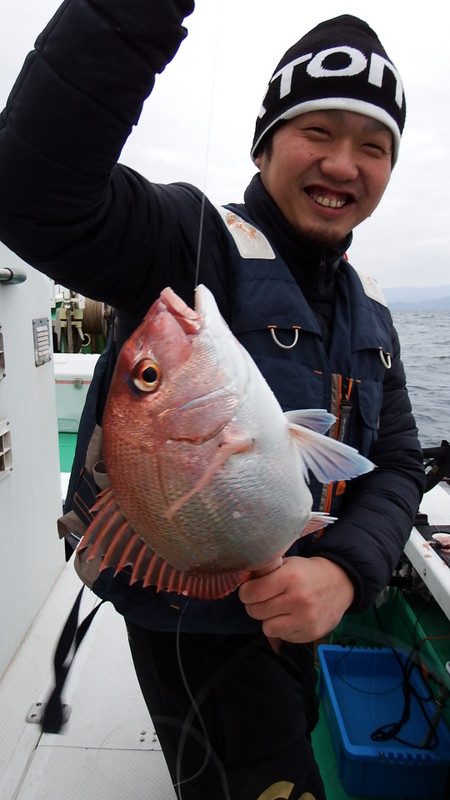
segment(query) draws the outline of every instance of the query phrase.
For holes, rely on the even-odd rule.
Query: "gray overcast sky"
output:
[[[360,268],[373,274],[385,287],[404,285],[438,285],[450,283],[450,225],[449,202],[450,170],[450,58],[446,3],[442,0],[429,0],[425,3],[381,0],[376,3],[330,0],[304,3],[299,0],[197,0],[196,13],[185,21],[190,33],[175,59],[158,79],[155,91],[146,104],[141,120],[125,147],[120,160],[159,182],[178,180],[190,181],[202,188],[215,203],[238,201],[255,170],[249,156],[254,124],[269,77],[284,51],[319,21],[344,13],[352,13],[365,19],[374,28],[402,76],[407,98],[407,120],[398,162],[390,184],[376,213],[356,230],[349,260]],[[58,0],[0,0],[0,101],[3,106],[14,79],[37,34],[59,5]]]

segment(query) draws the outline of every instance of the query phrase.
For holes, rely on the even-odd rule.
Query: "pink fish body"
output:
[[[297,538],[331,521],[322,515],[311,513],[312,498],[307,485],[308,468],[322,481],[345,480],[370,470],[374,466],[354,450],[322,435],[335,419],[325,411],[284,412],[254,362],[227,327],[208,288],[197,287],[195,310],[188,307],[171,289],[165,289],[120,352],[105,409],[103,421],[105,462],[110,484],[95,506],[96,514],[79,547],[89,548],[87,559],[103,555],[103,567],[131,568],[131,580],[197,597],[210,598],[225,596],[257,569],[284,553]]]

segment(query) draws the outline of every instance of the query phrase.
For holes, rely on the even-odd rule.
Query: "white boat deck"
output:
[[[174,800],[175,796],[163,756],[138,686],[131,662],[123,620],[108,603],[101,607],[79,651],[63,697],[71,707],[70,719],[60,735],[42,734],[40,726],[26,721],[30,706],[46,698],[52,682],[52,658],[55,644],[81,585],[70,561],[63,570],[53,590],[0,682],[0,800],[163,800]],[[450,569],[416,537],[420,535],[414,530],[406,551],[419,572],[425,570],[424,580],[431,574],[430,589],[437,593],[438,602],[450,618]],[[424,499],[423,508],[429,515],[430,522],[450,523],[450,495],[442,487],[437,487]],[[80,617],[84,617],[98,600],[85,589],[86,596]]]
[[[65,569],[0,684],[0,800],[125,800],[174,800],[175,796],[161,750],[139,689],[132,665],[123,620],[108,603],[102,606],[79,650],[63,698],[71,707],[70,719],[61,734],[41,734],[40,725],[26,722],[28,711],[34,703],[43,701],[51,684],[51,658],[62,626],[81,586],[70,562]],[[86,590],[87,598],[80,616],[84,617],[98,600]]]
[[[405,553],[415,568],[432,595],[450,621],[450,569],[435,551],[425,541],[419,532],[414,528],[405,547]],[[450,525],[450,486],[439,485],[424,495],[421,506],[421,511],[428,515],[428,522],[432,525]]]

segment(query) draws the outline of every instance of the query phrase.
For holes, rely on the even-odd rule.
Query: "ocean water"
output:
[[[450,441],[450,311],[408,311],[392,311],[395,326],[399,334],[409,393],[422,447],[430,447],[439,445],[443,439]]]

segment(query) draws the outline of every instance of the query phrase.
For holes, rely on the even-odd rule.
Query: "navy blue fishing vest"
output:
[[[252,356],[285,411],[306,408],[326,408],[337,417],[329,434],[355,447],[366,456],[376,436],[383,393],[383,380],[391,352],[391,318],[375,281],[357,273],[343,258],[337,270],[334,322],[328,354],[324,346],[319,325],[286,264],[268,241],[239,210],[239,216],[231,207],[219,210],[229,233],[224,266],[232,274],[231,313],[227,321],[236,336]],[[260,630],[260,624],[248,616],[236,593],[222,600],[204,601],[181,597],[176,594],[129,586],[127,573],[105,569],[92,586],[95,593],[113,603],[126,619],[154,630],[176,631],[178,627],[184,632],[252,632]],[[80,426],[79,441],[65,512],[73,508],[73,497],[80,493],[77,477],[84,462],[84,454],[95,423],[99,421],[115,355],[114,342],[110,342],[108,350],[100,357]],[[346,484],[321,485],[313,479],[310,486],[314,500],[314,508],[336,513]],[[307,542],[301,538],[289,552],[298,555],[305,554]]]
[[[325,348],[319,324],[288,267],[269,242],[239,210],[239,216],[230,205],[221,213],[234,242],[229,249],[233,283],[230,326],[234,333],[251,355],[274,392],[284,411],[307,408],[325,408],[336,416],[330,435],[355,447],[364,455],[368,455],[370,446],[376,437],[383,394],[383,380],[392,352],[392,320],[378,284],[368,276],[360,274],[343,258],[337,270],[333,328],[328,353]],[[311,487],[316,509],[336,512],[344,486],[323,487],[313,480]]]

